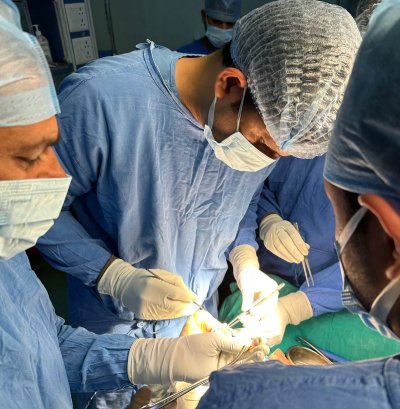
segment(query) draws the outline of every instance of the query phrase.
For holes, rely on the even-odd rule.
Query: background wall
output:
[[[110,0],[113,25],[117,52],[122,53],[132,51],[137,43],[143,42],[148,38],[159,44],[175,49],[203,35],[204,31],[201,19],[200,12],[204,4],[204,0]],[[91,4],[98,46],[101,55],[110,54],[112,49],[111,42],[108,32],[104,0],[91,0]],[[268,2],[268,0],[242,0],[242,14],[245,14],[251,10]],[[357,4],[357,0],[330,0],[327,2],[341,5],[353,13]]]

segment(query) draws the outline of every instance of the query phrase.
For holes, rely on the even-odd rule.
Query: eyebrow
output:
[[[21,153],[32,151],[36,149],[39,149],[43,147],[49,147],[54,146],[58,143],[59,139],[59,134],[56,135],[58,136],[54,139],[53,137],[46,137],[39,142],[35,143],[31,143],[31,144],[27,143],[22,146],[15,148],[14,151],[18,151],[16,152]]]

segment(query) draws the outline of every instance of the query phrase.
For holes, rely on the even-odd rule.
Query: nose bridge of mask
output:
[[[340,255],[343,251],[348,242],[354,233],[359,224],[368,211],[368,209],[362,206],[351,218],[347,223],[345,227],[338,238],[336,247],[339,254]]]

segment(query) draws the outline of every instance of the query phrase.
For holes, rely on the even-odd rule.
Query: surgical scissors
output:
[[[314,286],[314,282],[310,267],[308,259],[308,256],[305,256],[303,261],[302,262],[303,269],[307,284],[308,288],[310,286],[310,282],[311,280],[312,286]],[[298,223],[294,222],[293,224],[299,234],[300,234]]]
[[[147,404],[140,409],[159,409],[163,408],[174,401],[191,391],[199,386],[207,384],[209,381],[209,376],[206,377],[173,394],[153,404]],[[248,347],[243,347],[242,349],[232,362],[224,367],[225,368],[231,367],[235,366],[246,351]]]
[[[286,284],[282,283],[277,286],[277,288],[270,293],[265,297],[258,300],[247,310],[238,315],[237,317],[232,320],[228,323],[228,327],[231,328],[235,325],[240,321],[242,317],[248,315],[251,311],[252,309],[261,304],[267,300],[275,294],[275,293],[280,291],[285,285]]]

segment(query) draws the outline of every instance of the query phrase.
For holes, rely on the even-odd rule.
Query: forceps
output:
[[[252,309],[261,304],[265,301],[272,297],[275,293],[280,291],[285,285],[286,284],[282,283],[277,286],[278,287],[265,297],[256,301],[249,309],[245,311],[240,314],[235,318],[228,323],[228,327],[232,328],[233,326],[239,322],[242,317],[248,315],[251,311]]]
[[[314,286],[314,282],[310,267],[309,263],[308,258],[309,257],[305,256],[303,261],[302,262],[303,269],[307,284],[308,288],[310,285],[309,280],[311,281],[312,285],[313,286]],[[299,231],[298,223],[294,222],[293,224],[299,234],[300,234],[300,229]]]
[[[209,381],[209,376],[206,377],[171,395],[153,404],[148,404],[140,408],[143,409],[159,409],[163,408],[174,401],[191,391],[199,386],[207,384]],[[240,359],[248,348],[244,347],[242,349],[232,362],[223,368],[233,367]]]
[[[151,274],[156,278],[163,281],[165,280],[159,275],[152,270],[148,269],[144,269],[147,271]],[[191,302],[201,310],[205,310],[205,308],[196,300]]]

